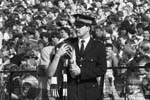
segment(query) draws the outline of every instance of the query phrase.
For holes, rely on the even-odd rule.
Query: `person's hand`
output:
[[[76,63],[76,56],[75,49],[71,49],[73,50],[68,50],[67,54],[70,56],[70,61],[69,59],[71,65],[72,62],[73,63],[77,64]]]
[[[78,65],[77,66],[74,62],[74,64],[71,64],[70,69],[71,76],[74,78],[76,76],[80,75],[81,71],[81,70]]]
[[[56,53],[57,57],[60,57],[67,53],[69,49],[69,46],[67,44],[63,44],[60,48],[57,49]]]
[[[70,65],[70,73],[73,79],[74,77],[75,79],[75,76],[79,75],[81,73],[81,69],[79,67],[76,63],[76,56],[75,49],[73,49],[70,55],[69,63]]]

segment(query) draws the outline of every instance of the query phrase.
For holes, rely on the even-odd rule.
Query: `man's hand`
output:
[[[74,78],[74,77],[79,75],[81,73],[81,69],[80,68],[76,63],[76,54],[74,48],[71,53],[71,59],[69,60],[70,68],[70,72],[72,77]]]

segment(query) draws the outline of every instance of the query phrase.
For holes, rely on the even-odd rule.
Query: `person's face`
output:
[[[145,40],[150,40],[150,33],[148,31],[144,31],[143,36]]]
[[[18,8],[18,13],[20,13],[20,14],[24,13],[24,9],[25,8],[22,7]]]
[[[70,9],[66,9],[66,13],[69,14],[71,14],[71,10]]]
[[[60,34],[62,37],[63,38],[68,38],[68,33],[63,30],[60,30]]]
[[[9,50],[10,54],[14,54],[15,53],[15,49],[13,48],[12,48]]]
[[[68,22],[64,20],[62,20],[61,23],[63,27],[64,27],[68,26]]]
[[[86,26],[81,26],[83,27],[77,27],[77,37],[84,39],[85,38],[89,36],[90,36],[89,30],[90,32],[90,27]]]
[[[65,5],[64,2],[60,1],[59,0],[58,5],[59,7],[63,9],[64,7],[65,9]]]
[[[48,42],[48,38],[44,36],[43,39],[47,44]]]
[[[126,35],[127,31],[125,29],[120,31],[121,35],[122,36]]]
[[[38,45],[40,50],[42,50],[44,48],[44,44],[43,43],[39,43]]]
[[[137,28],[137,30],[139,34],[139,35],[143,33],[143,29],[141,28]]]
[[[57,37],[53,37],[52,39],[52,43],[53,45],[57,45],[59,43],[59,39]]]
[[[19,25],[21,26],[17,25],[16,28],[16,30],[20,33],[22,33],[23,26]]]
[[[31,22],[32,19],[30,14],[26,14],[26,18],[27,22]]]
[[[96,36],[98,37],[102,37],[103,35],[103,31],[101,29],[97,28],[95,31]]]
[[[54,13],[50,12],[49,12],[48,16],[52,19],[55,17]]]
[[[102,10],[103,9],[99,9],[98,11],[98,15],[104,14]]]
[[[48,1],[48,7],[52,8],[53,6],[52,2],[50,1]]]
[[[71,4],[73,3],[73,0],[67,0],[68,3]]]
[[[106,43],[112,43],[112,39],[110,34],[108,33],[105,34],[105,38],[106,40],[105,39]]]

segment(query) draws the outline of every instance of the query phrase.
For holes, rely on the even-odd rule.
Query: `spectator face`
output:
[[[124,28],[123,30],[120,30],[120,34],[121,36],[125,36],[127,32]]]
[[[100,15],[104,14],[102,10],[103,9],[98,9],[98,15]]]
[[[18,13],[23,14],[24,13],[24,9],[25,8],[21,7],[19,8],[18,9]]]
[[[138,28],[137,29],[139,35],[143,34],[143,28],[140,27]]]
[[[69,37],[67,32],[66,31],[62,29],[61,31],[60,29],[60,34],[62,38],[68,38]]]
[[[26,20],[27,22],[31,22],[32,19],[30,14],[26,14]]]
[[[83,39],[89,36],[90,35],[89,30],[90,32],[90,27],[86,26],[80,26],[82,27],[77,26],[77,35],[78,37]]]
[[[55,17],[54,13],[50,12],[49,12],[48,16],[51,20],[52,19]]]
[[[97,28],[95,31],[97,37],[102,37],[103,35],[103,31],[101,29]]]
[[[14,53],[16,52],[14,48],[11,48],[9,51],[10,55],[12,54],[16,54]]]
[[[144,31],[143,36],[145,41],[146,40],[150,40],[150,35],[149,31]]]
[[[53,7],[53,5],[51,1],[48,1],[48,5],[47,6],[51,8]]]
[[[108,33],[105,34],[106,43],[112,43],[111,35]]]
[[[17,25],[13,27],[15,31],[16,30],[18,33],[22,33],[23,26],[19,25]]]
[[[81,6],[77,6],[76,12],[79,13],[83,13],[83,10]]]
[[[42,50],[44,48],[44,44],[43,43],[39,43],[38,46],[39,46],[39,50]]]
[[[52,39],[52,43],[53,45],[57,45],[58,44],[60,39],[56,38],[58,37],[53,37]]]
[[[67,27],[68,26],[68,22],[64,20],[62,20],[61,23],[63,27]]]
[[[60,1],[59,0],[58,5],[61,9],[64,9],[65,7],[65,5],[63,1]]]
[[[73,0],[67,0],[68,4],[72,4],[73,2]]]
[[[43,36],[43,38],[42,38],[46,44],[47,43],[49,42],[47,37]]]
[[[66,9],[66,13],[70,15],[71,14],[71,10],[70,9]]]

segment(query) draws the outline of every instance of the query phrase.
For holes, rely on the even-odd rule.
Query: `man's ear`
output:
[[[87,27],[90,32],[91,27],[89,26],[87,26]]]

